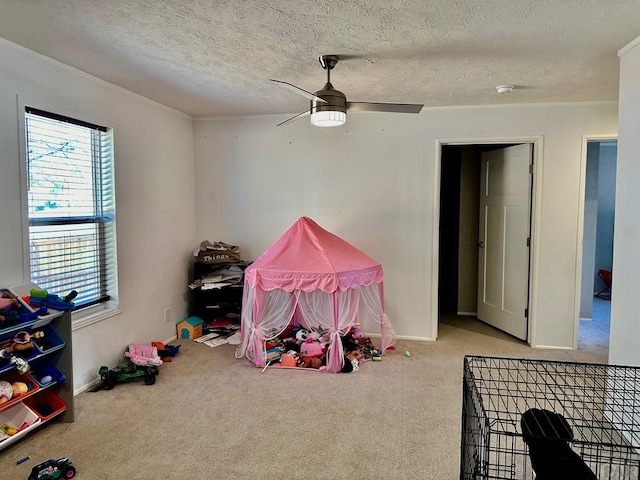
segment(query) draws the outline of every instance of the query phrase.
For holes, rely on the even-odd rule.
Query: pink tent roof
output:
[[[249,285],[260,288],[265,291],[279,289],[289,292],[296,290],[310,292],[319,289],[329,293],[374,283],[381,283],[383,279],[382,265],[366,255],[344,240],[322,228],[308,217],[301,217],[274,243],[245,270],[245,280]]]

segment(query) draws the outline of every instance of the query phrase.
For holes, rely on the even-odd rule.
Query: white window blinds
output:
[[[112,131],[106,128],[28,107],[25,111],[27,154],[28,209],[31,280],[51,293],[63,296],[73,290],[79,292],[74,302],[80,307],[108,301],[116,283],[115,232]]]

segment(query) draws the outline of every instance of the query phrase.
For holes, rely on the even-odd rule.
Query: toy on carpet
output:
[[[112,369],[105,366],[101,366],[98,372],[101,378],[103,389],[108,390],[112,389],[116,383],[124,382],[135,378],[144,377],[144,381],[145,385],[153,385],[156,381],[156,377],[159,373],[158,367],[163,363],[162,359],[158,356],[157,348],[151,345],[129,344],[124,355],[130,360],[126,363]]]
[[[570,479],[577,480],[597,480],[596,476],[579,455],[572,450],[569,443],[574,439],[573,432],[567,420],[560,414],[547,410],[533,408],[526,411],[521,418],[521,428],[524,442],[528,445],[532,468],[535,473],[536,480]]]
[[[172,345],[168,344],[166,345],[162,342],[154,341],[150,344],[157,349],[158,356],[160,357],[163,362],[171,362],[173,357],[175,357],[179,351],[181,345]]]
[[[71,460],[65,457],[62,457],[58,459],[50,459],[33,467],[27,480],[46,480],[69,479],[74,478],[76,474],[76,469]]]

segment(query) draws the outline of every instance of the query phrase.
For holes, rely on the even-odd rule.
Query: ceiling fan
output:
[[[321,90],[312,93],[285,81],[269,79],[309,99],[310,103],[310,109],[292,117],[277,125],[280,126],[304,115],[310,114],[311,125],[327,127],[339,126],[345,123],[347,111],[363,111],[409,113],[419,113],[424,105],[420,104],[381,103],[371,102],[350,102],[342,92],[335,89],[330,81],[330,72],[338,62],[339,58],[337,55],[323,55],[318,58],[321,65],[327,72],[327,81]]]

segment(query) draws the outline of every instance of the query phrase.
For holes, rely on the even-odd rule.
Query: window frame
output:
[[[30,108],[65,117],[92,125],[103,125],[115,135],[115,128],[112,122],[107,121],[30,98],[18,94],[18,113],[20,182],[21,198],[22,247],[23,255],[23,278],[25,283],[31,285],[31,278],[29,229],[30,223],[29,219],[27,155],[26,120],[26,109]],[[113,246],[114,259],[112,277],[109,290],[110,299],[104,302],[80,308],[72,312],[72,326],[74,330],[105,320],[121,313],[118,307],[118,281],[117,246],[115,242]],[[115,178],[115,159],[111,159],[114,163],[112,174]],[[115,139],[112,144],[113,154],[115,158]],[[114,230],[113,237],[117,243],[117,237]],[[115,187],[113,193],[115,211]],[[113,221],[115,226],[116,219],[114,211]]]

